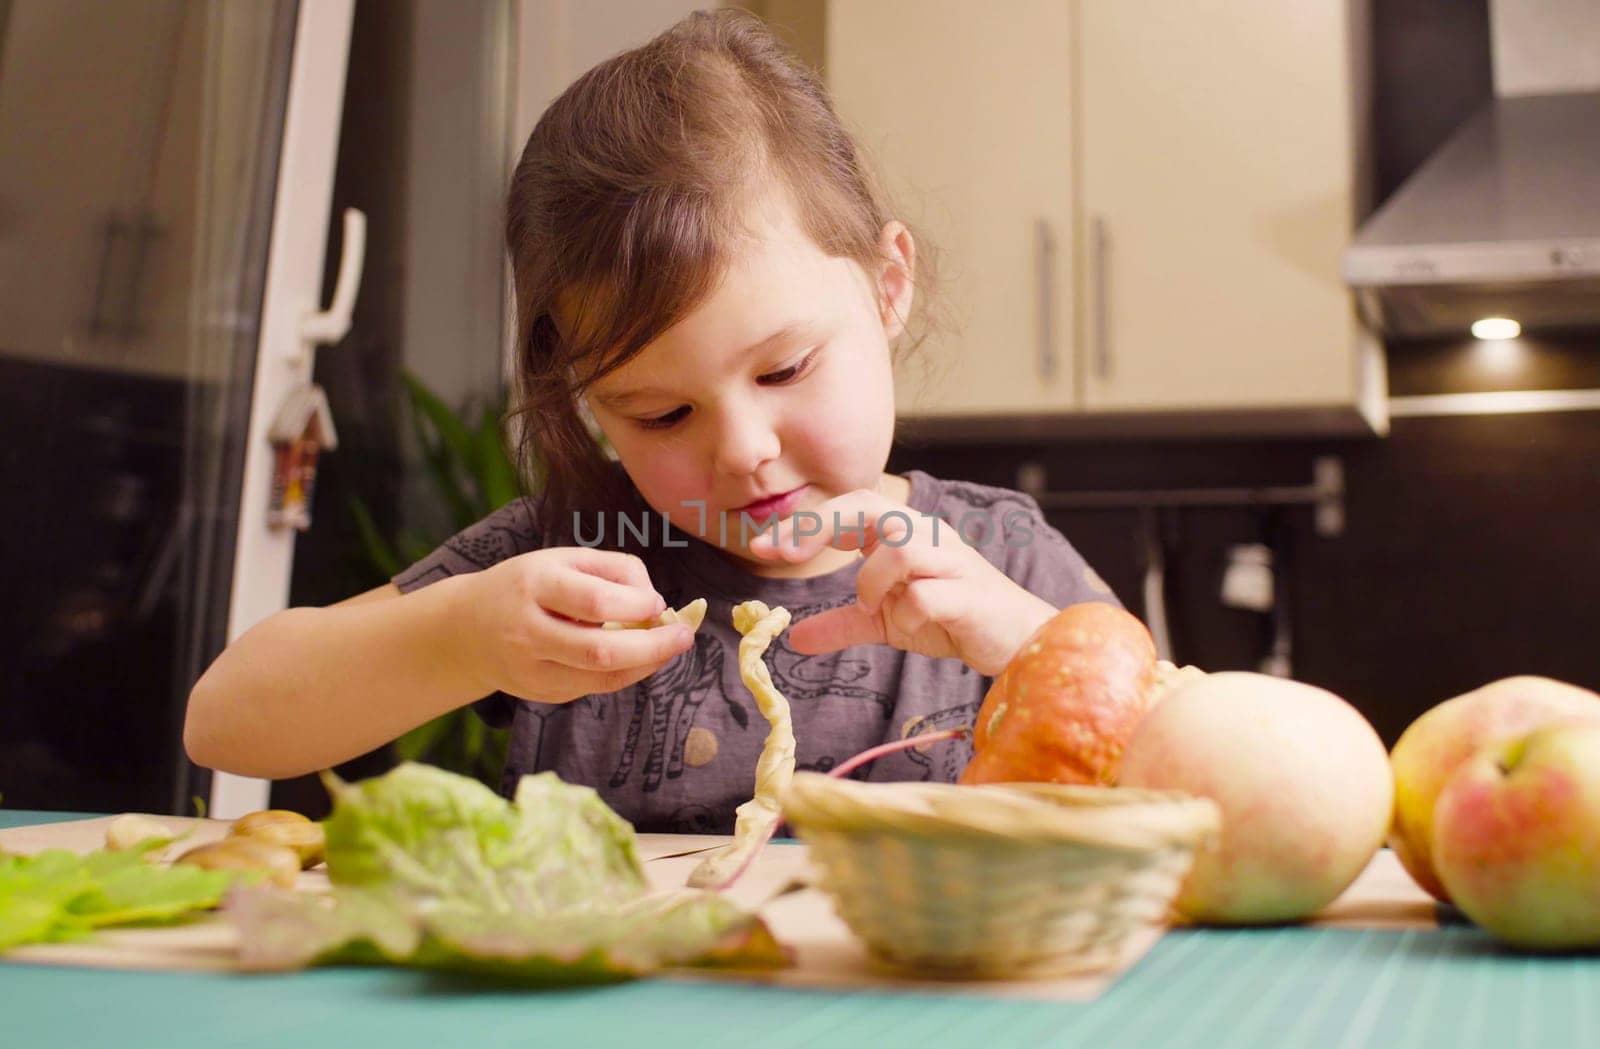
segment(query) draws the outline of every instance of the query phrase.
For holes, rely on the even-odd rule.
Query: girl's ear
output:
[[[909,230],[902,222],[896,220],[886,223],[880,235],[879,254],[882,261],[878,275],[880,315],[887,337],[891,342],[904,332],[914,296],[915,242]]]

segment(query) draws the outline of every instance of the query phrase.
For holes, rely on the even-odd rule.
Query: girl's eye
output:
[[[756,381],[762,385],[779,386],[794,382],[810,369],[819,350],[813,350],[794,365],[759,376]],[[670,428],[687,416],[691,410],[688,406],[681,406],[661,416],[635,420],[640,427],[647,429],[663,429]]]
[[[660,429],[669,428],[688,414],[689,408],[685,406],[681,406],[659,417],[635,420],[640,426],[649,429]]]
[[[786,368],[760,376],[757,381],[764,385],[782,385],[795,380],[810,367],[818,351],[814,349],[796,364]]]

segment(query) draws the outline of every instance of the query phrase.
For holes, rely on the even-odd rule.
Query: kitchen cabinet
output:
[[[947,3],[844,0],[828,9],[827,75],[839,109],[887,177],[891,193],[941,253],[940,288],[949,315],[925,348],[926,380],[912,367],[899,387],[906,418],[937,424],[929,433],[964,434],[964,419],[1006,432],[1057,424],[1066,432],[1369,432],[1382,429],[1385,386],[1380,349],[1358,323],[1336,262],[1353,226],[1357,179],[1352,43],[1357,21],[1348,0],[1251,1],[1089,0],[1008,4],[1004,13]]]
[[[1368,377],[1362,335],[1336,261],[1353,225],[1355,172],[1348,11],[1344,0],[1173,3],[1169,0],[1081,0],[1076,4],[1080,247],[1084,258],[1083,407],[1092,411],[1356,406]]]
[[[1071,9],[1060,0],[1010,0],[1003,9],[976,8],[962,0],[845,0],[828,4],[825,71],[837,106],[913,229],[934,249],[935,281],[918,306],[931,305],[939,325],[897,379],[899,404],[935,414],[1053,412],[1070,408],[1075,398],[1071,345],[1073,323],[1071,77]]]

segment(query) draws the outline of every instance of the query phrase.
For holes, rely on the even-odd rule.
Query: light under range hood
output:
[[[1515,318],[1527,330],[1600,329],[1600,91],[1495,98],[1472,117],[1362,225],[1343,257],[1342,268],[1368,325],[1388,335],[1399,337],[1465,334],[1473,321],[1494,315]]]

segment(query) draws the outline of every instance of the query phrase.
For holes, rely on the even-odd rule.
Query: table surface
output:
[[[1600,1027],[1600,955],[1524,956],[1503,952],[1474,927],[1449,925],[1436,930],[1301,928],[1173,930],[1103,996],[1092,1003],[1038,1003],[905,993],[839,993],[680,981],[644,981],[600,988],[548,990],[510,989],[406,970],[333,968],[278,975],[232,975],[111,971],[0,963],[0,1043],[9,1046],[289,1046],[304,1049],[360,1043],[377,1049],[500,1045],[689,1047],[1015,1045],[1356,1047],[1592,1046]],[[0,829],[89,815],[0,810]]]

